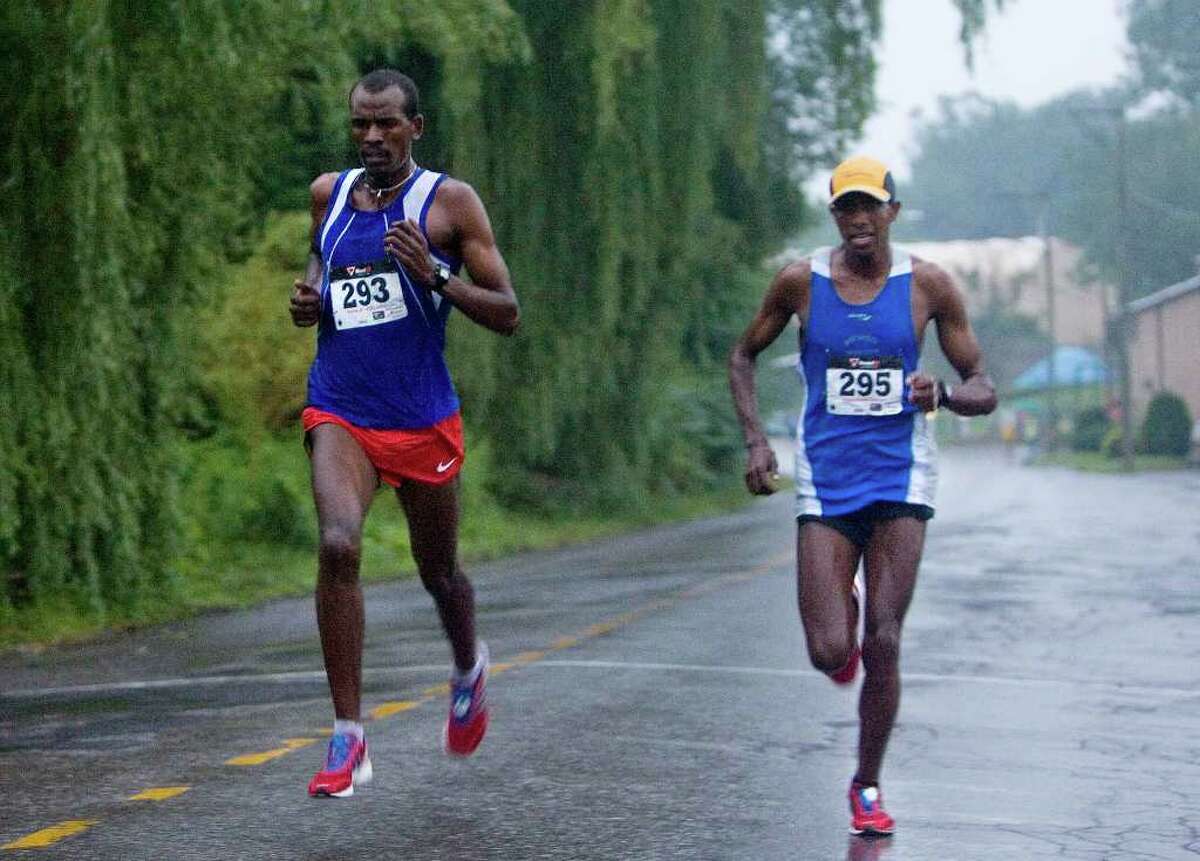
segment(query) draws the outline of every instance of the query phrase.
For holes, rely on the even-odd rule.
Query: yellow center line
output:
[[[97,824],[100,820],[68,820],[32,833],[0,847],[0,849],[8,850],[42,848],[48,847],[66,838],[82,832]]]
[[[401,701],[385,702],[375,707],[368,712],[368,716],[373,720],[377,720],[419,707],[423,701],[415,700],[405,700]]]
[[[190,786],[173,786],[169,787],[164,787],[150,788],[129,797],[127,800],[134,801],[142,800],[155,801],[161,801],[181,795],[189,790]]]
[[[259,753],[248,754],[234,757],[226,761],[225,765],[242,766],[252,766],[259,765],[286,755],[294,751],[316,743],[319,739],[311,738],[301,738],[297,739],[284,739],[282,747]]]
[[[573,648],[587,640],[602,636],[643,617],[649,613],[670,608],[681,600],[703,594],[721,587],[748,581],[794,559],[794,555],[789,554],[765,562],[752,569],[725,576],[678,592],[667,598],[656,599],[636,608],[590,626],[577,634],[557,637],[546,649],[521,652],[509,661],[495,663],[490,667],[493,674],[535,663],[546,658],[549,652]],[[2,846],[0,850],[44,848],[99,824],[100,820],[78,819],[65,821],[29,834]],[[449,684],[443,683],[426,688],[417,699],[384,702],[371,709],[367,716],[377,720],[412,710],[449,693]],[[316,743],[320,738],[305,737],[284,739],[281,746],[267,751],[236,756],[225,761],[225,765],[242,766],[260,765]],[[162,801],[189,792],[190,786],[150,787],[129,797],[128,801]],[[329,736],[333,730],[322,728],[309,733],[314,736]]]

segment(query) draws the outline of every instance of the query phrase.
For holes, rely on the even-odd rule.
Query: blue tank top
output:
[[[909,388],[903,381],[918,368],[920,347],[916,341],[911,309],[912,267],[909,254],[893,248],[893,266],[882,289],[871,302],[859,305],[847,303],[837,294],[832,278],[829,249],[813,254],[809,313],[798,369],[807,389],[802,419],[798,424],[796,454],[797,514],[835,516],[850,513],[880,500],[932,505],[936,488],[936,447],[923,415],[909,400]]]
[[[308,404],[337,415],[358,426],[379,429],[413,429],[429,427],[456,412],[460,404],[444,359],[445,327],[452,305],[441,296],[413,282],[400,264],[384,252],[383,235],[392,223],[411,217],[425,233],[427,214],[444,175],[416,167],[396,199],[382,211],[360,211],[352,205],[350,191],[363,172],[362,168],[345,171],[336,180],[318,239],[324,271],[316,356],[308,376]],[[462,262],[429,244],[432,256],[457,273]]]

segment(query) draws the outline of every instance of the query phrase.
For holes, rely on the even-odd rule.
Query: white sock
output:
[[[453,668],[453,678],[456,683],[461,684],[473,684],[482,670],[485,661],[486,651],[486,646],[481,643],[477,645],[477,654],[476,661],[472,669],[462,674],[455,665]]]
[[[363,739],[364,735],[363,723],[349,720],[335,719],[333,730],[334,734],[342,734],[352,736],[359,740]]]

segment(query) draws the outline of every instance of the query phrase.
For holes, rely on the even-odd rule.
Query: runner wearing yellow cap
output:
[[[729,363],[731,390],[748,449],[747,488],[754,494],[774,493],[778,467],[759,418],[754,385],[755,358],[781,334],[793,316],[799,320],[801,349],[798,369],[805,386],[805,402],[796,442],[797,571],[800,612],[812,664],[841,685],[854,681],[860,657],[865,669],[859,704],[858,767],[850,785],[851,833],[891,834],[895,824],[883,807],[877,779],[899,704],[900,680],[898,664],[902,623],[914,590],[928,519],[932,518],[937,476],[935,441],[925,415],[942,407],[964,416],[992,412],[997,400],[960,292],[942,268],[892,247],[888,234],[901,209],[891,171],[875,159],[857,156],[840,163],[831,176],[829,206],[842,243],[784,267],[775,277],[758,312],[732,350]],[[939,346],[962,380],[953,387],[919,369],[920,347],[928,323],[935,322]],[[861,561],[865,575],[864,636],[858,639],[861,596],[854,580]]]

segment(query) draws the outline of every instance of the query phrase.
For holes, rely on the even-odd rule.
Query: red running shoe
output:
[[[355,785],[362,785],[371,781],[373,772],[365,740],[348,734],[335,734],[330,741],[325,766],[311,780],[308,789],[310,796],[348,797],[353,795]]]
[[[895,821],[884,809],[882,796],[877,786],[865,786],[852,782],[849,791],[849,800],[852,817],[849,832],[854,835],[866,834],[880,836],[891,835],[894,831]]]
[[[846,663],[842,668],[830,674],[830,678],[838,685],[847,685],[854,681],[861,658],[861,649],[858,632],[859,622],[861,615],[861,603],[862,589],[860,578],[857,574],[852,584],[851,597],[854,604],[856,620],[852,632],[854,643]]]
[[[486,684],[489,665],[489,653],[485,643],[480,642],[478,648],[479,671],[473,683],[461,684],[451,679],[449,715],[444,730],[443,739],[445,752],[450,755],[463,757],[471,755],[480,744],[487,729],[489,717],[486,699]]]

